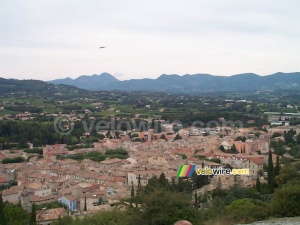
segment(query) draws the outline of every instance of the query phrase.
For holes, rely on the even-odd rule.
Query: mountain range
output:
[[[109,73],[103,73],[99,75],[94,75],[90,76],[84,75],[74,79],[69,78],[53,80],[47,82],[54,84],[62,84],[75,86],[87,90],[109,90],[132,91],[155,91],[179,93],[193,93],[208,92],[231,91],[246,91],[265,90],[288,89],[300,89],[300,72],[288,73],[283,73],[279,72],[277,73],[265,76],[261,76],[253,73],[247,73],[229,76],[218,76],[207,74],[194,74],[192,75],[188,74],[180,76],[176,74],[168,75],[164,74],[155,79],[144,78],[142,79],[134,79],[122,81],[117,79]]]

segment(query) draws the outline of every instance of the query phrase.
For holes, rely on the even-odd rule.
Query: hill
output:
[[[57,85],[38,80],[24,80],[10,79],[0,78],[0,94],[12,94],[16,95],[17,94],[28,93],[32,93],[38,95],[42,97],[43,96],[49,97],[58,94],[63,94],[82,93],[87,93],[88,91],[71,86],[67,85]]]
[[[86,76],[81,76],[74,80],[69,78],[51,81],[49,83],[74,85],[74,86],[89,90],[109,90],[132,91],[152,91],[180,93],[202,93],[200,92],[239,91],[274,90],[279,89],[300,89],[300,75],[299,71],[294,73],[277,73],[266,76],[260,76],[256,74],[250,73],[241,74],[229,76],[216,76],[208,74],[196,74],[192,75],[188,74],[182,76],[176,75],[178,74],[168,75],[164,74],[155,79],[150,79],[146,78],[142,79],[134,79],[123,81],[119,81],[110,74],[104,73],[100,75]]]
[[[75,79],[68,78],[62,79],[58,79],[50,81],[48,81],[49,83],[56,84],[60,84],[71,85],[80,88],[88,90],[101,90],[103,87],[108,85],[114,82],[116,82],[120,81],[110,74],[106,73],[101,73],[103,74],[97,75],[95,74],[90,76],[86,75],[83,75]]]

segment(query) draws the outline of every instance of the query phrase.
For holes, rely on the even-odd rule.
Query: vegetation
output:
[[[121,148],[120,149],[116,149],[108,150],[103,154],[101,152],[93,151],[89,152],[85,154],[80,153],[72,155],[61,155],[57,156],[57,159],[67,159],[65,158],[81,161],[87,159],[99,162],[100,161],[102,161],[108,158],[114,158],[125,159],[129,157],[127,151]]]
[[[75,225],[79,224],[94,225],[104,225],[108,224],[119,225],[137,225],[141,224],[152,225],[158,225],[171,224],[180,219],[187,219],[196,225],[209,224],[226,224],[247,223],[272,217],[293,216],[300,216],[299,200],[300,192],[300,177],[293,177],[283,170],[280,170],[279,176],[283,176],[285,183],[276,188],[273,196],[270,200],[266,200],[266,196],[259,193],[256,188],[243,188],[238,185],[234,186],[228,190],[217,188],[211,193],[212,201],[208,199],[209,194],[199,195],[195,193],[192,195],[194,189],[201,187],[207,183],[208,176],[200,176],[194,175],[191,180],[180,178],[178,182],[168,182],[163,173],[158,177],[154,177],[150,179],[148,185],[145,187],[138,186],[137,190],[132,189],[132,193],[130,198],[126,199],[116,206],[116,210],[95,215],[75,220],[69,217],[65,217],[54,223],[54,225]],[[294,168],[299,168],[300,164],[297,163],[292,165],[286,165],[287,169]],[[127,202],[131,203],[125,210],[117,210]],[[207,204],[205,208],[200,210],[200,204]]]
[[[23,157],[16,157],[12,158],[5,158],[2,160],[2,164],[16,163],[20,163],[25,161]]]
[[[19,204],[18,205],[14,205],[7,203],[3,203],[2,194],[1,192],[0,195],[0,225],[14,224],[15,225],[25,225],[29,224],[31,214],[23,210]]]

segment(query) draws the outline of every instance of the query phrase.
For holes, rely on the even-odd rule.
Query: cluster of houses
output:
[[[110,210],[123,199],[130,197],[132,185],[136,191],[139,178],[141,186],[146,186],[150,178],[164,173],[168,181],[177,180],[176,173],[181,164],[194,164],[198,167],[206,166],[212,168],[228,165],[234,168],[248,168],[251,174],[238,177],[243,186],[253,186],[258,176],[264,184],[263,171],[263,165],[267,163],[271,133],[264,133],[257,137],[250,128],[240,129],[227,129],[224,135],[224,129],[216,129],[208,135],[202,131],[197,132],[191,128],[181,129],[177,133],[168,131],[161,139],[162,134],[156,134],[152,131],[139,132],[138,137],[147,137],[144,142],[134,141],[125,133],[118,137],[106,138],[94,144],[92,148],[77,149],[70,151],[63,145],[58,144],[43,147],[43,157],[31,157],[26,163],[0,164],[0,185],[7,185],[8,188],[2,191],[2,199],[13,204],[20,203],[24,209],[30,210],[33,203],[39,205],[54,202],[60,202],[63,208],[40,210],[37,214],[38,224],[47,224],[56,219],[67,214],[78,215],[86,215],[105,210]],[[116,149],[121,148],[127,150],[129,158],[125,159],[108,159],[98,162],[87,159],[80,161],[58,157],[62,155],[66,156],[93,151],[104,152],[108,149]],[[202,193],[211,191],[218,187],[228,188],[237,182],[233,175],[212,177],[209,185],[205,186],[197,191]],[[220,150],[220,145],[226,150],[231,149],[234,145],[237,152],[233,154]],[[0,156],[0,161],[12,153],[8,151],[1,151]],[[244,141],[238,141],[236,137],[245,137]],[[175,139],[177,134],[181,135],[181,139]],[[276,163],[276,155],[273,155],[273,162]],[[18,185],[11,185],[14,181]]]

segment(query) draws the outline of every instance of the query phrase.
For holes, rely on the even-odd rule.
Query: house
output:
[[[15,188],[9,188],[11,189],[6,189],[2,191],[2,194],[3,202],[7,202],[6,201],[12,204],[18,203],[20,200],[20,195],[22,190],[18,190]]]
[[[77,202],[75,197],[71,195],[67,195],[69,196],[65,196],[57,200],[60,202],[64,205],[71,211],[76,211],[77,209]]]
[[[0,177],[0,186],[6,186],[8,183],[7,179],[5,177],[1,176]]]
[[[100,165],[103,166],[104,170],[106,168],[111,168],[116,166],[120,166],[124,163],[123,162],[121,159],[115,158],[113,159],[108,159],[101,162]]]
[[[93,192],[88,192],[81,196],[80,199],[80,211],[88,211],[93,210],[99,208],[99,206],[103,205],[108,204],[108,200],[107,199],[104,191],[97,191]]]
[[[226,150],[230,150],[231,149],[233,144],[228,141],[224,140],[226,141],[222,141],[221,144],[224,148]]]
[[[0,162],[2,162],[2,160],[6,157],[4,155],[0,153]],[[1,144],[0,146],[1,148]]]
[[[50,188],[45,185],[41,183],[33,182],[35,183],[31,183],[27,185],[28,190],[34,193],[34,195],[40,196],[44,196],[49,195],[52,193]]]
[[[59,220],[57,219],[61,218],[66,215],[66,212],[65,212],[63,207],[62,207],[60,208],[59,208],[40,210],[36,212],[36,217],[37,225],[49,225],[54,221]]]
[[[257,157],[253,157],[246,160],[241,163],[242,167],[245,168],[249,169],[250,173],[249,177],[250,176],[254,181],[257,178],[258,174],[259,171],[263,171],[263,167],[264,161],[262,158]],[[248,175],[247,177],[249,178]]]
[[[68,154],[68,149],[65,148],[65,145],[61,144],[57,144],[55,145],[47,146],[43,148],[43,158],[47,159],[56,160],[56,156],[60,155],[64,155]]]

